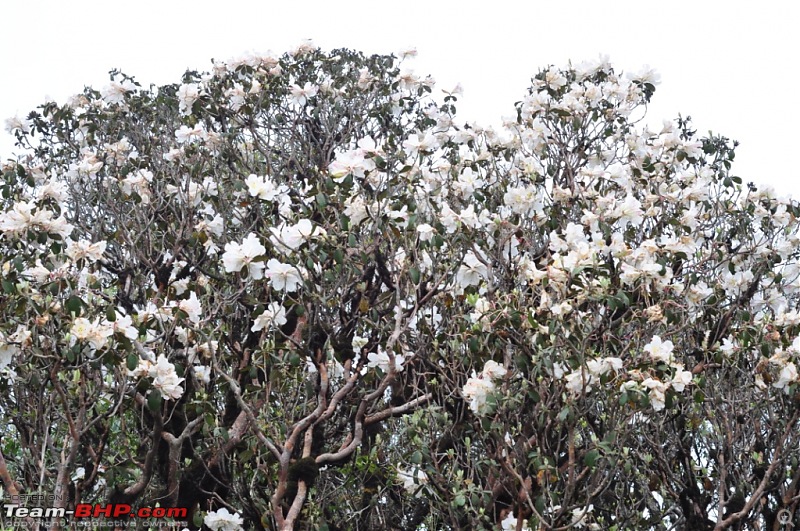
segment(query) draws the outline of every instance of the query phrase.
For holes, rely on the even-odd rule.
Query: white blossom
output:
[[[243,520],[239,513],[230,513],[227,508],[223,507],[215,511],[209,511],[203,519],[203,523],[213,531],[243,531]]]
[[[470,250],[465,256],[462,264],[456,274],[456,281],[461,287],[465,287],[473,285],[477,285],[483,280],[488,279],[488,267],[476,256],[474,252]]]
[[[644,348],[644,351],[647,352],[654,361],[667,364],[671,363],[673,356],[672,352],[674,347],[672,341],[662,341],[660,336],[655,335],[652,339]]]
[[[371,352],[367,355],[368,363],[368,367],[373,368],[378,367],[384,374],[389,372],[391,360],[389,354],[382,349],[379,349],[377,353]],[[401,372],[403,369],[403,365],[405,360],[405,356],[398,354],[394,354],[394,364],[396,372]]]
[[[251,331],[255,332],[266,328],[268,329],[284,325],[287,321],[285,308],[279,302],[271,302],[260,315],[256,318],[254,323],[251,328]]]
[[[179,309],[183,311],[187,314],[190,321],[195,324],[199,324],[202,313],[202,306],[195,292],[190,292],[189,298],[181,300],[178,305]]]
[[[260,242],[258,238],[254,233],[251,233],[243,240],[242,245],[232,242],[225,245],[225,252],[222,257],[223,262],[226,272],[237,272],[246,266],[250,277],[256,280],[263,278],[264,263],[253,261],[258,257],[266,254],[266,249]]]
[[[295,267],[291,265],[279,262],[278,260],[273,258],[267,262],[266,276],[269,280],[270,285],[275,289],[288,292],[293,292],[297,290],[298,286],[302,285],[303,281],[300,271]]]

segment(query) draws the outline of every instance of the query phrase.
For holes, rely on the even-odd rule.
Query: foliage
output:
[[[658,79],[651,71],[623,77],[605,61],[542,70],[501,131],[456,122],[457,89],[434,98],[434,81],[402,69],[403,59],[303,46],[281,57],[253,56],[214,64],[212,73],[186,72],[180,84],[147,89],[117,71],[102,92],[89,88],[63,105],[48,102],[23,120],[9,121],[23,153],[3,166],[0,224],[2,267],[0,343],[3,479],[7,492],[53,493],[58,506],[97,502],[187,507],[190,528],[304,529],[553,529],[571,526],[599,529],[775,529],[800,501],[797,358],[800,352],[797,204],[743,182],[730,172],[735,144],[720,136],[699,137],[683,117],[654,132],[641,123]]]

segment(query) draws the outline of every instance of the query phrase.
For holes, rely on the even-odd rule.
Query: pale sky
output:
[[[524,96],[531,77],[542,67],[608,55],[617,70],[636,71],[649,64],[662,76],[647,117],[654,126],[679,114],[692,116],[699,133],[715,132],[741,141],[733,171],[745,180],[771,184],[781,193],[800,198],[800,166],[793,161],[800,111],[796,95],[800,82],[797,53],[800,48],[800,3],[768,0],[757,2],[682,0],[654,3],[638,1],[493,0],[481,3],[405,0],[399,2],[355,1],[207,1],[139,0],[132,2],[6,0],[0,4],[0,120],[18,114],[22,116],[49,97],[61,103],[88,84],[100,88],[108,82],[108,71],[117,67],[144,85],[178,82],[185,69],[209,70],[211,58],[226,59],[250,51],[273,51],[281,54],[307,38],[325,49],[348,47],[368,53],[389,53],[414,46],[420,53],[413,66],[418,73],[434,75],[440,88],[451,88],[459,81],[465,89],[457,111],[461,121],[497,123],[503,115],[513,115],[513,104]],[[7,158],[12,150],[12,137],[3,131],[0,135],[0,157]]]

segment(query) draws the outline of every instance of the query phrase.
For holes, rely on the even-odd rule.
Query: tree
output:
[[[51,494],[56,507],[106,503],[185,508],[188,527],[218,529],[740,529],[777,529],[794,516],[800,496],[797,357],[800,352],[797,204],[731,174],[735,143],[716,135],[700,138],[683,117],[654,132],[640,123],[658,78],[650,71],[625,77],[604,62],[541,70],[501,132],[455,121],[457,90],[435,97],[433,81],[402,69],[402,59],[303,46],[281,57],[255,56],[215,64],[212,73],[186,72],[180,84],[144,89],[133,78],[112,71],[111,84],[99,92],[89,87],[65,105],[46,103],[23,120],[10,121],[22,152],[3,166],[0,250],[3,256],[0,340],[2,434],[0,475],[9,494]]]

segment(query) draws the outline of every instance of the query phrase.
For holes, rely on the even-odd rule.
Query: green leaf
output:
[[[625,307],[629,307],[631,303],[629,298],[625,292],[621,290],[617,293],[616,297]]]
[[[471,337],[468,342],[468,344],[470,352],[474,353],[478,353],[480,349],[479,343],[477,338],[475,337]]]
[[[595,464],[600,455],[599,450],[595,449],[588,451],[584,458],[584,464],[589,467],[594,467]]]
[[[545,501],[544,496],[538,496],[535,501],[535,506],[537,510],[538,513],[540,514],[544,513],[545,507]]]
[[[138,355],[134,354],[129,354],[126,359],[126,364],[127,368],[131,371],[135,370],[139,363],[139,359]]]
[[[161,409],[162,401],[162,397],[160,393],[154,390],[149,393],[147,397],[147,401],[148,409],[153,412],[157,412]]]
[[[69,297],[64,306],[69,312],[78,315],[80,315],[81,308],[83,304],[83,300],[78,297],[73,295],[74,296]]]
[[[409,271],[409,275],[413,283],[413,284],[418,285],[420,281],[421,274],[419,269],[412,267]]]
[[[705,398],[705,396],[703,392],[699,390],[697,390],[694,395],[694,399],[695,403],[700,404],[704,402]]]

